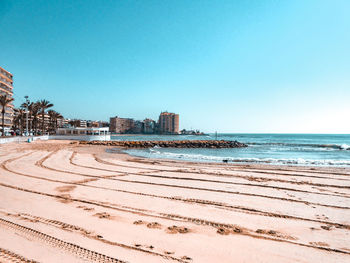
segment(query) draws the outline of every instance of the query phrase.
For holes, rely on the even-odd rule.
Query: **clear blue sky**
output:
[[[21,105],[24,95],[29,95],[32,100],[44,98],[55,104],[55,109],[68,118],[97,119],[108,120],[111,115],[141,119],[148,117],[157,119],[160,112],[166,110],[180,114],[180,128],[197,128],[208,132],[217,131],[221,132],[350,133],[350,1],[332,0],[327,1],[317,0],[244,1],[180,0],[101,1],[6,0],[0,0],[0,65],[14,74],[15,105]]]

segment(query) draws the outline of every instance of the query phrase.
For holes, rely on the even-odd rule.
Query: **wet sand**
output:
[[[325,262],[350,262],[350,169],[259,165],[242,165],[186,162],[137,158],[122,154],[106,153],[106,146],[83,146],[60,141],[38,142],[0,145],[0,262],[25,262],[29,260],[40,262]]]

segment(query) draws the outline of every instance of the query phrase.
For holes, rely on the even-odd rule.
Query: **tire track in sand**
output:
[[[288,198],[271,196],[267,195],[247,193],[246,192],[232,191],[222,190],[216,189],[204,188],[188,186],[172,185],[173,184],[156,183],[139,181],[123,179],[113,178],[106,178],[106,177],[102,179],[109,180],[119,181],[138,184],[142,184],[160,186],[170,187],[174,188],[178,188],[194,190],[205,191],[221,193],[250,196],[260,197],[279,200],[292,202],[301,203],[308,205],[314,205],[334,208],[341,209],[350,209],[350,207],[337,206],[318,203],[311,202],[307,201]],[[88,175],[82,173],[66,171],[55,168],[49,167],[42,163],[50,156],[47,156],[35,164],[43,168],[55,171],[75,174],[83,176],[92,176]],[[130,173],[129,174],[138,175],[140,174]],[[102,177],[96,176],[100,179]]]
[[[1,225],[15,231],[19,232],[25,236],[39,240],[44,242],[51,246],[70,253],[75,255],[82,259],[91,261],[95,262],[99,262],[104,261],[102,262],[121,263],[126,263],[126,261],[121,260],[102,254],[98,252],[87,249],[75,244],[68,242],[62,240],[52,236],[25,226],[12,222],[2,218],[0,218],[0,225]]]
[[[34,260],[28,259],[20,255],[8,250],[4,249],[0,247],[0,262],[10,262],[27,263],[40,263]]]
[[[241,206],[227,204],[225,203],[206,200],[200,199],[189,198],[175,197],[162,196],[153,194],[142,193],[119,189],[99,186],[87,185],[83,183],[57,180],[36,176],[25,174],[9,169],[6,165],[7,162],[15,160],[28,155],[29,154],[10,159],[2,163],[1,166],[4,169],[10,172],[18,175],[41,180],[52,182],[74,185],[97,189],[114,191],[119,192],[137,195],[165,199],[175,201],[179,201],[188,203],[192,203],[217,207],[228,210],[229,211],[233,210],[244,213],[249,213],[264,216],[282,218],[312,222],[331,225],[337,227],[337,228],[350,229],[350,225],[346,225],[327,221],[300,217],[270,212],[260,210]]]
[[[142,169],[152,170],[160,172],[182,173],[205,174],[218,177],[235,177],[244,179],[250,181],[261,181],[266,182],[270,181],[286,183],[304,185],[302,184],[323,187],[331,187],[343,189],[350,189],[350,186],[330,185],[314,183],[310,183],[306,181],[294,181],[279,179],[273,179],[264,177],[250,176],[225,174],[220,172],[216,173],[205,171],[200,171],[196,170],[192,171],[180,168],[176,170],[165,170],[146,168],[139,168]],[[350,181],[346,179],[340,179],[325,177],[321,177],[309,176],[293,174],[281,174],[273,173],[273,175],[295,176],[302,177],[306,177],[322,179],[328,179],[346,181]],[[94,154],[95,160],[101,163],[117,166],[131,168],[135,168],[135,167],[108,162],[99,158]],[[234,170],[236,171],[243,172],[247,173],[247,170]],[[272,173],[263,171],[261,173],[272,175],[270,174]],[[256,171],[251,171],[254,172]]]
[[[284,187],[281,187],[266,185],[247,183],[239,183],[224,181],[213,180],[197,178],[186,177],[182,177],[168,176],[151,174],[131,173],[126,173],[129,175],[136,175],[142,177],[149,177],[166,179],[173,180],[195,181],[206,182],[216,183],[223,184],[228,184],[237,185],[250,186],[266,188],[296,192],[311,194],[330,196],[342,197],[343,198],[349,198],[350,200],[350,196],[346,196],[337,194],[333,194],[317,192],[303,190]],[[70,163],[75,166],[92,169],[96,170],[112,172],[123,173],[123,171],[119,171],[101,168],[90,166],[83,165],[75,163],[73,159],[74,159],[76,152],[73,152],[72,156],[70,158]],[[131,168],[133,167],[128,167]]]
[[[101,235],[93,234],[93,232],[85,229],[79,226],[74,225],[56,220],[53,220],[38,216],[33,215],[26,213],[12,213],[1,211],[0,212],[5,215],[31,221],[38,222],[48,225],[53,226],[61,230],[69,231],[73,231],[76,233],[88,238],[99,241],[106,244],[120,247],[141,252],[155,256],[159,256],[165,259],[168,259],[180,262],[186,263],[188,262],[180,258],[172,257],[174,256],[165,255],[152,251],[141,248],[140,247],[132,246],[117,242],[104,239]]]
[[[279,236],[275,237],[271,237],[257,234],[257,231],[249,230],[233,224],[229,224],[206,220],[198,218],[187,217],[181,215],[162,213],[154,212],[149,210],[133,208],[124,206],[119,206],[115,204],[108,204],[101,202],[90,200],[85,200],[73,198],[68,198],[64,196],[51,194],[32,190],[6,184],[0,183],[0,187],[1,186],[14,189],[20,191],[51,197],[58,199],[64,200],[70,202],[80,202],[86,204],[112,209],[119,211],[127,212],[143,216],[147,216],[171,220],[181,221],[193,223],[198,225],[211,226],[215,228],[222,228],[230,230],[231,233],[249,236],[253,238],[261,239],[279,242],[283,242],[295,245],[328,251],[332,252],[345,254],[350,255],[350,252],[344,250],[325,247],[319,246],[315,244],[312,245],[308,244],[301,243],[287,239],[281,239]],[[4,220],[0,218],[0,222]],[[121,262],[120,260],[115,262]]]

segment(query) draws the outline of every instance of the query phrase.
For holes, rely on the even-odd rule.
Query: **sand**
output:
[[[0,146],[0,262],[24,262],[29,259],[38,262],[280,262],[350,262],[350,168],[333,168],[199,163],[137,158],[123,154],[107,153],[105,146],[80,146],[67,141],[39,141],[32,143],[13,143]]]

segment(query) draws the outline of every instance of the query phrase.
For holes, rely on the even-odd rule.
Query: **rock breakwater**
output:
[[[215,140],[184,140],[180,141],[81,141],[80,144],[85,145],[95,145],[114,146],[126,148],[150,148],[154,147],[171,148],[236,148],[247,147],[247,145],[243,143],[237,141]]]

